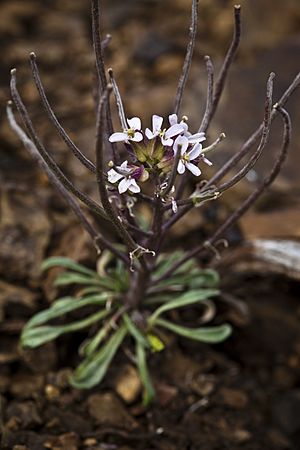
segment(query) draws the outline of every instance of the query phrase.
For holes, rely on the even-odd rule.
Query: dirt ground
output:
[[[218,267],[222,276],[222,296],[216,302],[220,318],[231,321],[235,329],[232,337],[222,345],[214,346],[192,344],[183,340],[171,340],[167,350],[151,358],[151,370],[158,395],[155,404],[148,411],[142,407],[139,382],[125,350],[121,352],[101,388],[82,392],[70,388],[67,381],[71,369],[79,360],[77,349],[83,334],[62,338],[35,351],[19,352],[18,337],[23,325],[32,314],[52,302],[58,292],[52,287],[53,272],[42,278],[39,264],[48,255],[65,255],[93,266],[96,256],[88,239],[62,201],[8,128],[5,117],[5,103],[9,97],[9,69],[18,67],[18,84],[41,136],[59,163],[79,186],[92,195],[96,195],[96,185],[87,172],[72,158],[46,120],[31,78],[27,60],[30,50],[36,52],[49,97],[59,117],[78,145],[92,160],[95,122],[92,89],[94,71],[91,43],[89,2],[77,0],[33,1],[1,0],[0,5],[1,66],[0,77],[0,195],[0,414],[1,450],[79,449],[128,450],[226,450],[300,449],[300,353],[299,266],[292,272],[272,273],[272,267],[261,266],[260,272],[241,268],[240,260],[228,268],[225,255]],[[170,112],[183,57],[189,23],[189,0],[149,0],[111,1],[105,0],[103,20],[105,30],[114,36],[106,53],[107,65],[113,67],[123,93],[128,115],[140,115],[145,122],[154,114],[166,115]],[[277,72],[275,97],[280,95],[299,70],[300,30],[300,10],[298,0],[273,0],[243,0],[242,4],[244,20],[242,45],[218,114],[210,132],[211,141],[223,130],[228,137],[214,159],[215,167],[227,159],[260,122],[263,115],[264,87],[269,71]],[[294,131],[289,160],[275,185],[228,236],[239,251],[242,239],[283,237],[298,242],[300,235],[300,183],[299,172],[300,116],[298,91],[287,105],[292,117]],[[192,128],[197,126],[204,103],[206,85],[203,55],[211,54],[217,68],[231,36],[233,2],[224,0],[202,0],[195,63],[187,88],[183,109],[189,117]],[[278,147],[279,123],[275,122],[272,139],[265,156],[256,171],[233,192],[228,194],[203,217],[198,210],[176,228],[172,236],[172,243],[185,242],[187,246],[195,245],[199,236],[212,230],[261,179]]]

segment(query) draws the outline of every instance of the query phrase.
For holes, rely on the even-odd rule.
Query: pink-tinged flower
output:
[[[132,167],[128,166],[128,162],[126,159],[121,165],[116,167],[117,171],[114,169],[109,170],[107,174],[108,176],[108,181],[113,184],[119,182],[118,189],[119,193],[122,194],[128,190],[133,193],[139,193],[141,190],[136,181],[135,177],[139,179],[141,168]]]
[[[124,130],[123,132],[118,132],[114,133],[109,137],[109,141],[112,142],[124,142],[128,143],[130,141],[137,142],[141,142],[143,139],[143,134],[140,132],[141,128],[141,119],[137,117],[134,117],[130,119],[126,119],[129,126],[129,128]]]
[[[148,139],[151,140],[159,136],[161,140],[162,145],[167,146],[172,146],[174,141],[174,137],[180,134],[184,131],[184,126],[180,124],[173,124],[170,128],[166,129],[162,129],[163,119],[162,117],[153,114],[152,119],[152,131],[148,128],[144,131]]]
[[[174,149],[174,154],[175,156],[179,150],[181,155],[180,157],[177,169],[178,174],[183,174],[187,168],[194,176],[200,176],[201,171],[197,165],[195,160],[200,156],[202,148],[201,144],[195,144],[190,151],[187,151],[189,146],[189,142],[187,137],[183,136],[178,136],[175,141],[173,149]],[[195,163],[191,162],[195,161]]]
[[[195,134],[191,134],[188,130],[188,124],[184,121],[186,120],[182,120],[179,124],[183,127],[184,127],[183,136],[187,137],[188,140],[190,144],[198,143],[202,142],[206,139],[205,134],[204,132],[200,132]],[[178,116],[175,114],[173,114],[169,116],[169,122],[171,126],[178,124]]]

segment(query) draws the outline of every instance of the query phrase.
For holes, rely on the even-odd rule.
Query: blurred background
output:
[[[9,97],[9,70],[18,67],[18,85],[41,137],[61,165],[77,184],[89,192],[95,195],[95,183],[67,150],[46,118],[31,76],[28,61],[29,52],[36,51],[43,81],[51,103],[59,118],[76,143],[92,159],[95,121],[93,96],[94,62],[91,43],[90,5],[88,0],[26,0],[0,0],[1,69],[0,74],[1,133],[0,142],[1,217],[0,226],[0,271],[6,281],[21,280],[32,286],[38,281],[40,262],[48,251],[75,257],[86,249],[86,238],[44,176],[8,127],[5,115],[5,104]],[[188,36],[191,2],[187,0],[103,0],[103,32],[112,34],[112,40],[105,54],[107,65],[113,67],[123,96],[128,116],[137,115],[143,119],[143,126],[148,126],[153,113],[166,116],[171,112]],[[226,132],[227,138],[213,154],[214,170],[229,157],[262,121],[265,85],[270,71],[276,71],[275,100],[287,87],[299,69],[300,33],[300,6],[297,0],[252,0],[241,2],[243,25],[242,42],[217,114],[209,133],[208,142],[212,142],[221,132]],[[300,188],[299,165],[300,124],[299,91],[286,106],[292,117],[294,133],[289,159],[276,183],[258,204],[241,221],[241,231],[246,238],[284,236],[300,237],[300,215],[299,200]],[[217,71],[231,39],[233,26],[233,2],[229,0],[200,0],[199,28],[193,66],[187,86],[182,110],[189,118],[191,128],[195,130],[199,124],[205,107],[206,74],[203,56],[209,53]],[[280,144],[281,124],[277,119],[272,128],[272,136],[261,162],[249,178],[223,197],[221,201],[226,213],[239,203],[261,179],[273,160],[273,156]],[[197,210],[194,215],[175,230],[178,237],[193,231],[197,233],[203,219]],[[220,218],[212,217],[212,227]],[[118,122],[114,111],[116,127]]]

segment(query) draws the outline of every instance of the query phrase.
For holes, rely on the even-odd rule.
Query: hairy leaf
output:
[[[95,277],[96,273],[95,271],[89,269],[82,265],[78,263],[77,263],[71,259],[64,257],[51,257],[42,262],[41,269],[44,271],[57,266],[66,268],[71,270],[88,276]]]
[[[101,349],[96,353],[85,359],[76,369],[71,379],[71,384],[78,389],[87,389],[92,387],[101,382],[105,375],[111,362],[127,333],[126,325],[123,325],[115,332]]]
[[[82,320],[71,323],[66,325],[50,326],[40,326],[23,330],[21,337],[21,345],[24,347],[29,347],[34,348],[39,346],[45,343],[55,339],[63,334],[80,330],[89,326],[96,322],[98,322],[109,314],[109,311],[105,310],[102,310]]]
[[[230,335],[232,331],[232,327],[228,324],[224,324],[220,326],[204,327],[194,329],[185,327],[178,325],[166,320],[158,318],[155,322],[155,326],[156,325],[163,327],[179,335],[190,339],[199,341],[207,343],[218,343],[224,341]]]
[[[110,296],[104,293],[96,295],[90,296],[80,299],[72,297],[66,297],[58,300],[54,302],[50,308],[45,310],[38,313],[30,319],[24,328],[26,330],[43,324],[55,318],[62,316],[67,313],[89,305],[103,305],[107,301]]]
[[[146,352],[144,347],[141,343],[137,342],[136,349],[136,357],[137,365],[140,376],[142,382],[144,387],[143,402],[146,407],[153,399],[155,395],[155,391],[153,386],[151,380],[147,365],[146,356]]]
[[[177,297],[173,300],[167,303],[165,303],[161,306],[152,314],[148,320],[149,324],[152,324],[162,313],[172,309],[184,307],[193,304],[197,303],[219,294],[219,291],[211,289],[203,289],[199,290],[191,291]]]

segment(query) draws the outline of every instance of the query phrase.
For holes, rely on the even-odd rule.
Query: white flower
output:
[[[163,118],[154,114],[152,117],[152,131],[148,128],[144,131],[148,139],[151,140],[159,136],[161,140],[162,145],[167,146],[172,146],[174,141],[173,137],[180,134],[184,131],[184,126],[181,124],[176,124],[172,125],[169,129],[162,130]]]
[[[109,137],[109,141],[112,142],[124,142],[128,143],[129,141],[140,142],[143,140],[143,134],[140,132],[141,128],[141,119],[137,117],[134,117],[130,119],[126,119],[129,126],[129,128],[124,130],[123,132],[118,132],[114,133]]]
[[[141,190],[136,181],[131,175],[134,170],[128,166],[128,161],[126,160],[119,166],[117,166],[118,172],[114,169],[109,170],[107,174],[108,176],[108,182],[113,183],[119,182],[118,189],[119,193],[122,194],[128,190],[133,193],[139,193]]]
[[[186,122],[183,120],[179,123],[184,129],[183,136],[187,137],[188,140],[190,144],[197,143],[199,143],[205,140],[206,140],[205,134],[204,132],[200,132],[192,135],[188,130],[188,126]],[[178,116],[175,114],[171,114],[173,115],[169,115],[169,122],[171,126],[178,124]]]
[[[178,174],[183,174],[187,168],[194,176],[200,176],[201,172],[198,166],[190,162],[194,160],[201,154],[202,146],[200,143],[194,145],[190,151],[187,151],[189,144],[188,138],[184,136],[178,136],[175,141],[173,149],[174,149],[174,155],[176,155],[178,150],[180,151],[181,155],[178,165],[177,170]]]

